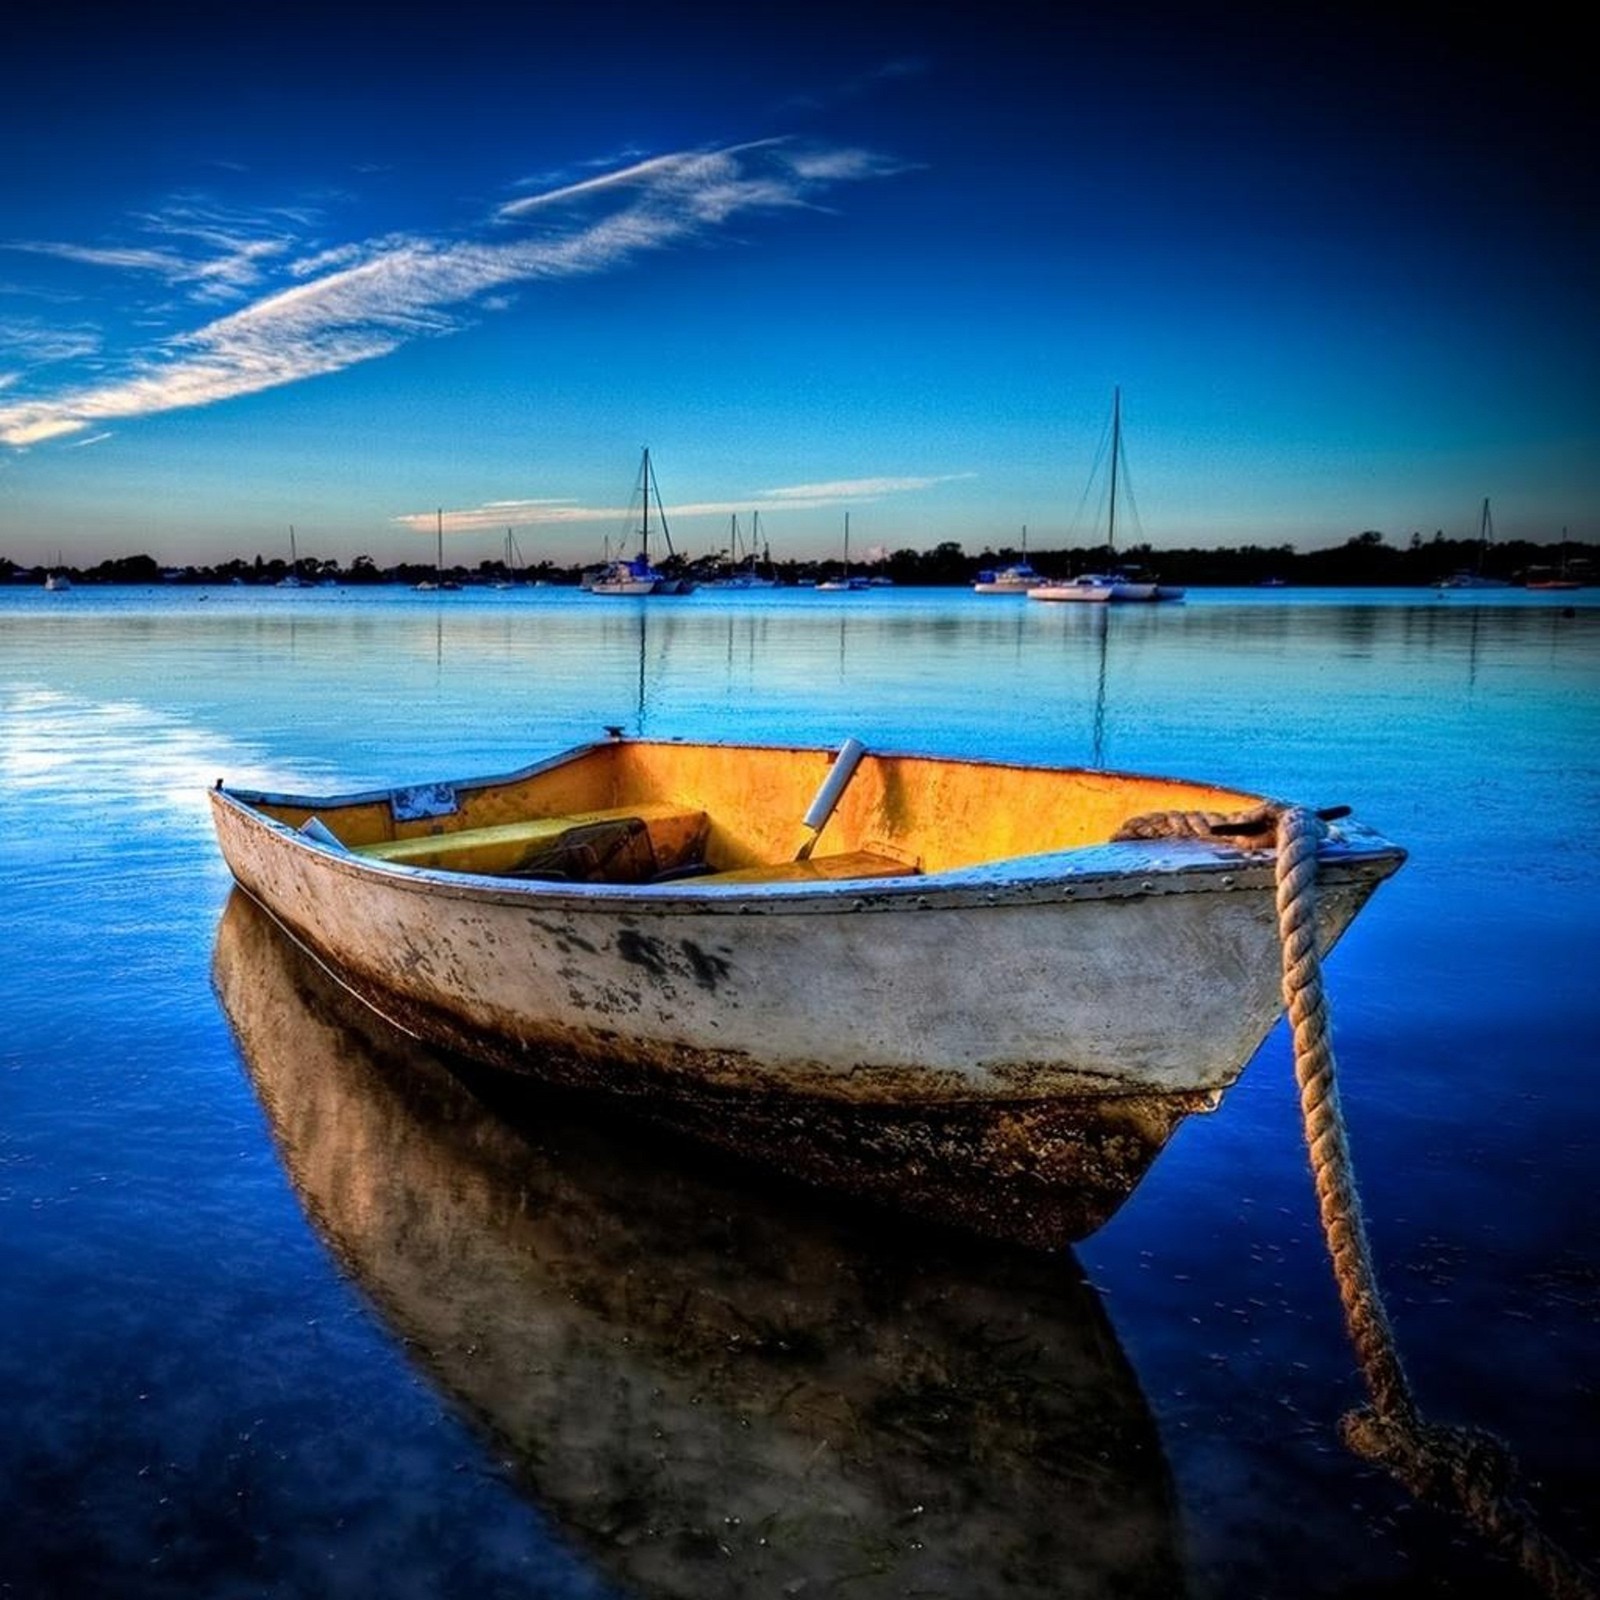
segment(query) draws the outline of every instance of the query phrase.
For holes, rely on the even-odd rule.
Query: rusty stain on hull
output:
[[[855,1195],[938,1223],[1032,1248],[1056,1249],[1081,1240],[1103,1224],[1132,1193],[1179,1124],[1190,1114],[1214,1108],[1216,1095],[1200,1092],[1155,1095],[1093,1094],[1043,1099],[896,1100],[879,1092],[869,1098],[825,1097],[764,1087],[719,1087],[702,1064],[641,1067],[618,1055],[579,1054],[548,1045],[521,1047],[365,982],[313,948],[303,947],[334,979],[390,1024],[425,1042],[546,1086],[618,1104],[633,1116],[783,1173],[803,1183]]]

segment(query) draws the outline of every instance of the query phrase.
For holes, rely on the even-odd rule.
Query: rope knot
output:
[[[1143,814],[1126,820],[1111,837],[1117,842],[1177,838],[1206,838],[1229,837],[1239,833],[1266,833],[1273,826],[1277,809],[1276,802],[1248,811],[1230,814],[1204,811],[1164,811]]]
[[[1349,813],[1348,806],[1333,806],[1313,812],[1280,800],[1267,800],[1256,807],[1233,813],[1173,810],[1143,814],[1126,820],[1112,836],[1114,842],[1178,838],[1217,838],[1230,839],[1266,836],[1278,829],[1284,816],[1303,811],[1318,841],[1327,835],[1326,823]]]

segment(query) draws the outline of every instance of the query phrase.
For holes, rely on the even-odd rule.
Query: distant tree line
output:
[[[1043,576],[1066,577],[1115,565],[1136,566],[1171,583],[1197,587],[1261,585],[1427,587],[1464,570],[1519,583],[1534,575],[1563,569],[1588,583],[1600,576],[1600,546],[1576,542],[1555,546],[1512,540],[1483,547],[1479,540],[1412,537],[1404,547],[1389,544],[1381,532],[1365,531],[1334,547],[1299,554],[1292,545],[1162,549],[1141,545],[1111,553],[1102,545],[1027,552],[1027,559]],[[359,555],[345,568],[335,560],[307,555],[296,566],[301,579],[346,584],[413,584],[443,575],[467,584],[514,580],[576,585],[585,567],[542,561],[509,571],[502,560],[488,560],[438,571],[433,563],[403,563],[381,569],[368,555]],[[233,559],[214,566],[166,567],[148,554],[108,559],[86,569],[65,568],[75,583],[147,585],[165,583],[273,585],[289,575],[290,563],[279,558]],[[988,547],[971,556],[959,542],[945,541],[926,551],[900,549],[878,562],[853,568],[889,578],[898,586],[967,586],[978,571],[1022,560],[1024,552],[1010,546]],[[838,573],[844,564],[835,560],[771,562],[761,569],[785,583],[812,581]],[[662,567],[710,580],[726,568],[717,558],[689,559],[679,554],[660,562]],[[31,568],[0,556],[0,582],[42,582],[48,568]]]

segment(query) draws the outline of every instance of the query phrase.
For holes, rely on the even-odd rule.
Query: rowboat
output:
[[[894,1600],[913,1594],[1006,1600],[1182,1594],[1185,1559],[1174,1484],[1152,1410],[1102,1299],[1073,1257],[1004,1250],[827,1196],[799,1205],[789,1185],[552,1097],[505,1094],[506,1075],[479,1073],[393,1029],[342,991],[242,893],[233,894],[217,926],[213,982],[290,1184],[309,1221],[415,1368],[488,1443],[493,1460],[588,1571],[588,1592],[677,1600],[829,1595]]]
[[[1130,820],[1150,816],[1258,817],[1265,796],[1183,779],[874,751],[629,739],[614,734],[504,775],[317,797],[216,786],[209,795],[221,853],[239,886],[370,1006],[414,1035],[474,1059],[565,1087],[609,1093],[649,1116],[799,1175],[941,1213],[980,1230],[1017,1205],[1038,1206],[1040,1238],[1085,1232],[1106,1212],[1083,1187],[1115,1202],[1189,1112],[1214,1107],[1276,1021],[1282,1006],[1271,833],[1140,837]],[[1405,851],[1347,814],[1328,824],[1317,851],[1316,916],[1320,947],[1330,949]]]

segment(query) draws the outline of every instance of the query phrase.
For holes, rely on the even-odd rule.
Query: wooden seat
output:
[[[702,850],[708,825],[705,813],[669,804],[642,804],[548,817],[354,846],[354,853],[393,864],[470,873],[634,881],[679,866]]]
[[[838,880],[913,875],[919,870],[914,866],[889,856],[870,851],[854,851],[713,873],[697,881],[713,885],[728,883],[754,884]]]

